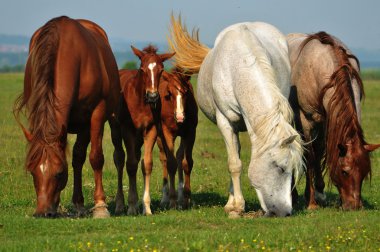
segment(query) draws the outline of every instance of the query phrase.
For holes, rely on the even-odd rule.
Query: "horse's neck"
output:
[[[135,102],[136,104],[140,105],[145,104],[145,92],[144,87],[143,74],[141,70],[139,70],[136,76],[133,81],[132,85],[132,89],[134,89],[134,93],[135,97],[134,96]]]

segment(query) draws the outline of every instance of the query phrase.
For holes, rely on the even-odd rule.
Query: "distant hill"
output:
[[[8,35],[0,34],[0,68],[7,66],[25,65],[27,57],[28,47],[30,38],[26,36],[16,35]],[[151,42],[137,41],[132,41],[122,38],[110,38],[110,43],[116,59],[117,63],[120,69],[127,61],[138,61],[137,57],[132,53],[130,45],[132,45],[141,50]],[[351,48],[354,53],[360,60],[362,68],[380,68],[380,49],[376,50],[372,50],[356,48]],[[166,42],[153,42],[152,44],[158,47],[160,53],[167,52],[167,46]]]

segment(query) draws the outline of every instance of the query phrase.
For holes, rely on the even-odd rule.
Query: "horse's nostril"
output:
[[[288,213],[284,216],[287,217],[291,216],[291,213]]]

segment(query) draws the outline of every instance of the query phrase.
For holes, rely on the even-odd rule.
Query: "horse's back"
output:
[[[213,111],[210,108],[210,104],[214,103],[214,110],[216,106],[230,121],[242,126],[243,113],[247,118],[257,109],[263,112],[272,106],[272,97],[269,89],[262,86],[267,82],[270,82],[277,86],[286,97],[289,93],[290,67],[287,53],[288,51],[285,37],[275,28],[269,24],[261,23],[239,23],[231,26],[222,31],[216,40],[215,47],[212,49],[202,65],[199,75],[198,86],[198,102],[203,112],[207,109],[210,115]],[[210,93],[213,93],[213,101],[210,100]],[[208,104],[204,103],[204,99],[208,100]],[[268,97],[267,101],[263,97]],[[205,84],[206,80],[209,84]]]
[[[75,133],[79,125],[88,123],[94,110],[104,99],[105,103],[104,112],[106,118],[114,112],[117,106],[116,100],[120,92],[120,87],[116,62],[108,42],[101,34],[101,28],[95,28],[98,30],[90,30],[79,22],[66,16],[63,16],[52,19],[34,33],[30,43],[30,52],[27,62],[25,82],[25,86],[30,86],[33,79],[37,76],[49,75],[53,76],[51,85],[54,85],[54,94],[61,107],[67,108],[61,111],[62,120],[69,120],[69,131]],[[52,67],[43,71],[39,70],[43,64],[49,65]],[[94,23],[88,21],[92,28],[99,27]],[[50,59],[48,64],[44,59]]]

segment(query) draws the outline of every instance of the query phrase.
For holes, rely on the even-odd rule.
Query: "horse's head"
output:
[[[174,117],[177,123],[183,123],[185,119],[185,108],[187,96],[188,88],[189,85],[191,85],[189,82],[191,77],[186,75],[184,75],[180,72],[174,70],[172,76],[172,77],[167,86],[167,90],[165,97],[165,99],[170,100],[173,105],[173,110]]]
[[[57,213],[57,209],[60,201],[60,192],[66,187],[68,176],[68,168],[65,156],[66,140],[67,133],[63,128],[60,135],[55,141],[48,143],[44,140],[35,137],[23,128],[26,137],[29,142],[29,147],[27,157],[27,163],[26,161],[27,169],[32,173],[37,199],[37,207],[33,216],[40,217],[55,217]]]
[[[296,172],[296,177],[298,177],[298,173],[302,166],[302,146],[296,138],[301,138],[297,135],[284,138],[282,141],[275,143],[265,150],[260,152],[258,155],[254,155],[251,164],[252,168],[249,172],[249,177],[256,190],[262,209],[266,212],[265,216],[278,216],[280,217],[292,215],[291,181],[293,172]]]
[[[346,142],[345,144],[339,144],[337,147],[339,154],[337,165],[331,172],[331,180],[338,189],[342,203],[342,208],[346,210],[355,210],[362,207],[361,194],[362,181],[371,173],[371,166],[369,154],[373,150],[377,149],[380,145],[368,144],[363,144],[359,138],[355,137]]]
[[[132,46],[131,47],[135,55],[140,59],[141,63],[139,68],[142,73],[145,91],[145,97],[147,102],[153,104],[157,102],[159,98],[158,88],[161,75],[164,69],[163,62],[172,57],[176,53],[156,54],[157,48],[150,45],[141,51],[136,48]]]

